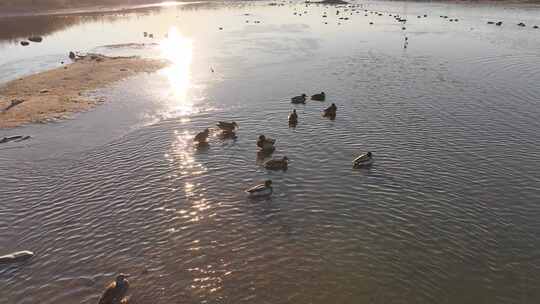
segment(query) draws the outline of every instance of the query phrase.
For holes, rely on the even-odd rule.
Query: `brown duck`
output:
[[[127,293],[129,287],[129,283],[126,279],[128,275],[122,274],[117,276],[115,281],[110,283],[107,287],[98,304],[127,304],[128,302],[125,296]]]

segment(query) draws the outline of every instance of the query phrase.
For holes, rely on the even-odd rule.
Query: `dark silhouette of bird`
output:
[[[128,275],[122,274],[117,276],[115,281],[110,283],[107,287],[98,304],[128,304],[127,299],[124,297],[127,293],[129,287],[129,283],[126,279]]]

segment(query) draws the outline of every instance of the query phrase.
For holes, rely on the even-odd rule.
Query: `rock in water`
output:
[[[19,262],[27,260],[34,256],[34,253],[30,251],[24,250],[26,251],[20,251],[5,255],[1,256],[0,257],[0,264],[11,263]]]

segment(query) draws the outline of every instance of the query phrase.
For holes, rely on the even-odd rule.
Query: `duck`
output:
[[[304,104],[306,100],[306,94],[301,94],[303,95],[296,96],[291,98],[291,103],[296,104]]]
[[[125,295],[126,295],[129,287],[129,283],[127,280],[128,275],[124,274],[119,274],[114,282],[111,282],[107,287],[104,293],[100,299],[98,304],[121,304],[119,303],[126,304],[128,299],[125,299]]]
[[[267,138],[263,135],[260,135],[257,142],[257,146],[262,150],[265,151],[272,151],[276,148],[274,146],[275,142],[275,139]]]
[[[288,121],[289,125],[296,125],[298,122],[298,116],[296,112],[296,109],[293,109],[293,112],[289,114]]]
[[[30,251],[26,250],[22,251],[19,251],[15,252],[5,255],[0,256],[0,264],[11,263],[13,263],[25,261],[33,257],[34,253]]]
[[[288,159],[285,155],[283,158],[279,159],[274,159],[267,161],[264,165],[265,168],[269,170],[287,170],[288,166]]]
[[[370,165],[373,163],[373,157],[371,152],[367,152],[367,153],[361,155],[353,160],[353,167],[356,168],[357,168]]]
[[[272,182],[271,180],[267,180],[263,183],[265,184],[260,184],[252,187],[244,191],[251,197],[260,197],[269,196],[273,193]]]
[[[324,92],[320,92],[322,93],[312,95],[311,98],[313,100],[320,101],[324,101],[325,99],[325,94]]]
[[[332,102],[331,106],[325,109],[324,112],[323,116],[327,117],[331,117],[336,115],[337,110],[337,106],[333,103]]]
[[[232,132],[233,131],[237,128],[238,128],[238,124],[234,121],[230,122],[220,121],[217,124],[218,128],[219,128],[223,131],[228,131]]]
[[[208,128],[207,127],[204,131],[200,132],[194,137],[194,141],[196,141],[200,143],[202,143],[206,142],[210,132]]]

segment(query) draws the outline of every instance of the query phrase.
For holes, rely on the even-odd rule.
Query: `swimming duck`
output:
[[[333,103],[332,102],[331,106],[324,110],[324,114],[322,114],[326,117],[329,117],[336,116],[337,108],[337,106]]]
[[[285,155],[282,159],[274,159],[267,161],[264,165],[265,168],[269,170],[286,170],[288,166],[288,159]]]
[[[8,263],[12,263],[24,261],[30,259],[34,254],[33,252],[25,250],[26,251],[22,251],[14,252],[10,254],[0,256],[0,264]]]
[[[367,152],[367,153],[360,156],[353,160],[353,167],[356,168],[357,168],[370,165],[373,163],[373,159],[372,154],[371,152]]]
[[[129,283],[126,279],[128,276],[124,274],[119,274],[116,278],[115,282],[111,282],[107,287],[104,293],[99,301],[99,304],[114,304],[127,303],[127,299],[124,298],[127,293],[129,287]]]
[[[203,131],[198,133],[194,138],[194,141],[196,141],[200,143],[206,142],[210,132],[208,128]]]
[[[293,109],[293,112],[289,114],[288,121],[289,125],[296,125],[298,122],[298,116],[295,109]]]
[[[320,101],[324,101],[325,99],[325,94],[326,93],[322,92],[319,94],[315,94],[311,96],[312,101],[313,100]]]
[[[266,138],[264,135],[260,135],[257,142],[257,146],[264,151],[272,151],[275,149],[274,144],[275,144],[275,140],[270,138]]]
[[[259,197],[268,196],[272,194],[273,190],[272,186],[272,182],[271,180],[267,180],[263,183],[265,184],[260,184],[250,188],[244,191],[251,197]]]
[[[296,96],[291,98],[291,103],[296,104],[304,104],[306,100],[306,94],[301,94],[303,95]]]
[[[219,121],[217,124],[218,128],[219,128],[224,131],[234,131],[237,127],[238,129],[238,124],[235,122],[234,121],[230,122]]]

